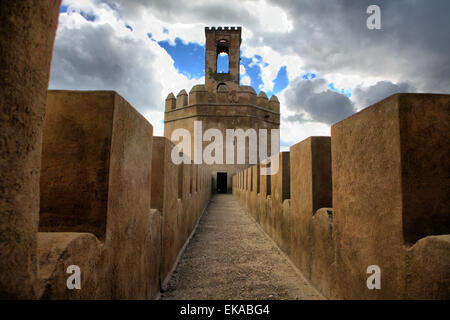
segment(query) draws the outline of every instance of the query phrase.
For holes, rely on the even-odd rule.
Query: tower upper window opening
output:
[[[217,55],[217,73],[229,73],[229,57],[227,53],[223,53],[223,52]]]

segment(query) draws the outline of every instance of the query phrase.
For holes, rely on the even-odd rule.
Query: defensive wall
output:
[[[5,257],[1,264],[1,296],[7,298],[16,297],[38,299],[155,299],[165,286],[171,271],[210,198],[211,180],[206,173],[204,165],[185,164],[173,165],[170,156],[174,145],[164,137],[154,137],[152,125],[119,95],[111,91],[48,91],[45,120],[43,127],[40,178],[40,187],[30,191],[32,196],[40,197],[40,207],[31,209],[38,211],[38,217],[26,223],[17,218],[3,223],[2,227],[16,228],[20,222],[21,232],[31,239],[32,246],[22,246],[11,241],[7,250],[22,250],[35,259],[22,260],[19,267],[28,270],[28,277],[36,280],[28,286],[19,279],[14,277],[16,261]],[[69,275],[65,272],[70,265],[77,265],[81,271],[81,290],[68,290],[66,284]]]
[[[210,196],[211,180],[204,167],[187,164],[175,166],[168,159],[172,144],[164,137],[153,137],[152,126],[123,99],[114,92],[91,92],[47,91],[51,58],[61,0],[0,2],[0,138],[0,298],[19,299],[134,298],[143,299],[157,296]],[[450,97],[446,95],[398,94],[380,102],[334,125],[330,137],[312,137],[291,147],[290,153],[280,153],[280,170],[275,176],[261,176],[259,165],[253,166],[233,177],[233,193],[306,276],[326,297],[363,299],[406,298],[449,299],[450,245],[448,204],[449,166],[448,142]],[[66,290],[67,268],[70,264],[81,267],[82,290]],[[381,290],[368,290],[366,285],[368,265],[378,265],[381,269]]]
[[[279,153],[279,171],[273,175],[260,175],[262,164],[253,166],[233,176],[233,194],[306,277],[325,297],[345,299],[449,299],[450,269],[450,217],[448,209],[448,199],[450,163],[448,147],[450,96],[426,94],[395,94],[332,126],[331,137],[311,137],[290,147],[290,151]],[[366,282],[371,273],[367,273],[367,268],[372,265],[379,266],[381,271],[381,289],[368,290]]]
[[[169,158],[170,142],[162,137],[153,137],[152,125],[122,98],[114,92],[91,92],[47,91],[53,47],[61,0],[46,0],[37,2],[21,1],[5,1],[0,3],[0,196],[0,299],[145,299],[157,297],[206,204],[210,196],[211,184],[204,167],[191,165],[174,166]],[[70,265],[79,265],[81,273],[81,290],[67,290],[66,282],[70,275],[66,271]]]

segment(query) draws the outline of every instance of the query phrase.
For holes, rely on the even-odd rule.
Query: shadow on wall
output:
[[[233,177],[233,193],[317,289],[328,298],[361,299],[449,299],[450,259],[450,218],[448,214],[449,156],[446,146],[449,129],[450,95],[416,94],[396,94],[332,126],[331,137],[311,137],[291,147],[289,153],[279,153],[281,168],[274,176],[259,176],[259,166],[254,166]],[[381,289],[369,290],[367,286],[367,268],[372,265],[379,266],[381,271]]]
[[[8,190],[0,196],[0,298],[12,299],[144,299],[157,297],[169,274],[185,241],[194,228],[210,196],[211,185],[203,166],[186,165],[180,170],[167,161],[167,150],[173,146],[163,137],[153,137],[153,128],[140,114],[115,92],[102,91],[94,92],[53,91],[47,93],[50,65],[61,0],[47,0],[35,2],[0,2],[2,56],[0,60],[0,101],[2,148],[0,164],[0,190]],[[82,290],[67,290],[66,281],[69,276],[66,271],[70,265],[80,266]],[[183,184],[179,186],[170,185],[180,173]],[[179,199],[170,195],[180,193]]]
[[[42,280],[46,283],[43,298],[111,298],[115,299],[136,298],[155,298],[176,261],[177,256],[194,227],[209,197],[209,189],[204,168],[193,165],[174,166],[169,157],[173,144],[163,137],[152,137],[152,126],[122,98],[114,92],[48,91],[47,112],[44,126],[41,177],[41,208],[38,241],[38,247],[40,268],[48,271]],[[65,288],[66,273],[57,272],[72,264],[80,267],[83,273],[83,291],[70,291]],[[61,246],[60,239],[66,239],[70,231],[71,241]],[[179,189],[180,200],[173,196],[173,191]],[[74,251],[68,258],[62,253],[68,250]],[[84,247],[89,248],[87,255],[79,251]],[[57,253],[56,257],[48,257],[48,252]],[[178,186],[177,180],[184,182]],[[72,248],[73,243],[77,243],[77,247]],[[201,190],[199,180],[203,181]],[[129,273],[131,267],[135,272]]]

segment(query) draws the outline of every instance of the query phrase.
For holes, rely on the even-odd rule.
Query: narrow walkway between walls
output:
[[[233,195],[214,195],[198,227],[169,282],[167,291],[162,294],[162,299],[318,299],[322,298],[293,266],[250,216],[244,210]]]

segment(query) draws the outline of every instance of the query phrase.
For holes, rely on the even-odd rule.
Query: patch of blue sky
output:
[[[261,64],[264,68],[269,65],[267,62],[263,61],[263,57],[259,55],[254,55],[253,57],[249,57],[241,56],[241,64],[245,66],[246,73],[250,78],[251,82],[250,84],[255,90],[258,94],[262,87],[263,83],[261,76]],[[275,95],[279,93],[288,86],[289,82],[286,66],[281,66],[275,79],[273,79],[274,86],[271,91],[266,92],[266,95],[270,98],[271,95]],[[253,61],[256,60],[256,63]]]
[[[163,27],[163,33],[165,34],[169,34],[169,32],[167,28]]]
[[[344,89],[344,88],[339,89],[334,86],[336,85],[332,82],[328,84],[328,87],[332,90],[344,95],[345,95],[350,98],[351,96],[351,88]]]
[[[92,22],[96,20],[96,15],[92,13],[83,11],[72,10],[72,12],[77,12],[83,17],[87,20]],[[59,13],[68,13],[69,11],[69,6],[65,5],[61,5]]]
[[[280,139],[280,150],[283,151],[289,151],[289,149],[292,144],[292,143],[285,141],[282,139]]]
[[[255,55],[252,57],[256,59],[256,63],[261,64],[262,64],[263,67],[267,67],[269,64],[267,62],[263,61],[263,57],[259,55],[255,54],[257,55]]]
[[[229,56],[226,54],[219,54],[219,55],[217,59],[217,73],[229,73]]]
[[[168,40],[160,41],[158,43],[172,58],[174,61],[174,65],[178,72],[184,75],[190,79],[198,79],[204,76],[205,64],[205,46],[200,45],[195,43],[187,43],[183,42],[180,38],[176,38],[172,46]],[[149,36],[151,39],[151,34]]]
[[[246,73],[249,77],[251,81],[250,85],[254,88],[257,93],[259,94],[260,88],[262,87],[263,83],[261,76],[261,70],[258,64],[256,64],[252,63],[253,59],[244,56],[243,57],[241,52],[241,64],[245,66]],[[255,55],[256,60],[257,59],[261,59],[262,61],[262,57]],[[242,77],[244,75],[241,75],[241,79]]]
[[[302,75],[301,74],[302,79],[309,80],[315,79],[317,76],[317,74],[310,72],[308,72],[306,73]]]
[[[176,38],[173,45],[167,40],[157,42],[174,60],[174,65],[178,72],[185,75],[190,79],[198,79],[204,76],[205,64],[205,46],[194,43],[185,43],[181,38]],[[241,64],[246,68],[246,74],[250,79],[250,84],[258,94],[263,84],[260,65],[268,65],[263,61],[263,57],[256,55],[252,57],[246,57],[241,55]],[[269,96],[280,92],[289,85],[286,66],[282,66],[274,80],[274,89],[270,92],[268,92]],[[227,55],[218,57],[218,72],[227,72],[228,68]],[[147,36],[154,41],[150,32]],[[258,63],[252,63],[255,58]]]
[[[96,18],[95,14],[82,11],[81,11],[78,13],[88,21],[95,21],[97,17]]]
[[[274,85],[273,90],[266,93],[269,99],[271,95],[276,95],[279,93],[289,85],[289,81],[287,72],[287,68],[286,66],[282,66],[279,70],[277,76],[273,81]]]

